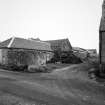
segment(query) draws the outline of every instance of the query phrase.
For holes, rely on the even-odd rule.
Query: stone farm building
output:
[[[54,56],[52,60],[54,62],[68,63],[71,63],[71,59],[70,56],[72,53],[72,47],[70,42],[68,38],[64,38],[66,39],[51,40],[47,41],[44,41],[51,44],[51,49],[53,50],[54,54]]]
[[[72,47],[70,42],[68,38],[65,39],[52,40],[47,41],[45,41],[51,44],[51,47],[53,51],[57,51],[66,52],[71,52],[72,51]]]
[[[52,58],[53,54],[52,50],[49,43],[48,43],[41,41],[36,41],[20,38],[14,37],[12,38],[11,38],[0,43],[0,64],[7,65],[18,65],[16,66],[25,65],[29,66],[32,65],[39,65],[37,66],[45,65],[47,61],[48,61]]]

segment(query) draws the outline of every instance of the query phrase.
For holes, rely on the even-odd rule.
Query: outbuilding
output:
[[[16,66],[25,65],[29,66],[32,65],[38,65],[36,66],[46,65],[47,60],[48,61],[52,58],[53,54],[50,44],[42,41],[35,41],[21,38],[13,37],[11,38],[6,40],[0,43],[0,64],[5,65],[18,65]]]

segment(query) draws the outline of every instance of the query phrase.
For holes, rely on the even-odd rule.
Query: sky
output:
[[[26,38],[39,38],[42,40],[54,40],[58,39],[69,38],[71,45],[75,47],[79,47],[89,49],[97,49],[98,51],[99,41],[99,26],[101,17],[102,9],[102,1],[104,0],[0,0],[0,41],[3,41],[13,36],[17,37]]]

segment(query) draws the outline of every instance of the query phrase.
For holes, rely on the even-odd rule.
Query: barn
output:
[[[51,60],[51,62],[58,63],[75,63],[80,62],[80,59],[73,54],[73,49],[70,42],[68,38],[63,39],[53,40],[45,41],[51,44],[51,47],[54,52],[54,56]]]
[[[5,65],[18,65],[16,66],[25,65],[29,66],[32,65],[38,65],[36,66],[46,65],[46,62],[50,60],[52,58],[53,54],[50,44],[42,41],[36,41],[20,38],[16,37],[12,37],[12,38],[6,40],[0,43],[0,64]]]
[[[66,52],[72,51],[72,47],[70,42],[68,38],[63,39],[53,40],[45,41],[51,44],[51,47],[53,51],[57,51]]]

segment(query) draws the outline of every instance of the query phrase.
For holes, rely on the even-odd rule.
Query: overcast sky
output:
[[[72,45],[73,46],[85,48],[97,48],[98,50],[98,39],[99,35],[98,33],[99,29],[99,25],[101,16],[101,12],[102,0],[0,0],[0,40],[2,41],[13,36],[21,37],[26,38],[31,38],[29,37],[36,38],[38,37],[42,40],[51,40],[56,39],[69,38],[70,41]]]

